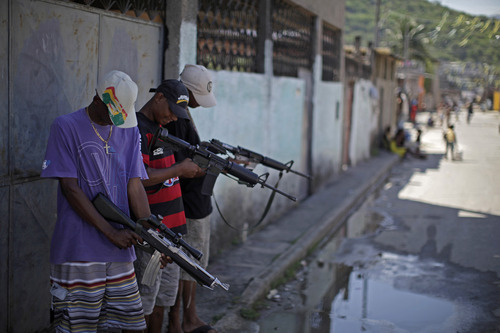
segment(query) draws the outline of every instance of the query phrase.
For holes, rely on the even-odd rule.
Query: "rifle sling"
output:
[[[269,211],[273,201],[276,194],[276,192],[272,191],[262,215],[258,222],[252,227],[248,229],[249,231],[254,229],[259,225],[260,225],[267,215]],[[215,197],[215,194],[213,194],[214,201],[217,209],[224,223],[233,229],[239,231],[243,231],[244,229],[237,228],[230,224],[225,218],[222,213]],[[274,188],[278,188],[278,186],[283,174],[283,170],[279,173],[279,177],[277,182]]]

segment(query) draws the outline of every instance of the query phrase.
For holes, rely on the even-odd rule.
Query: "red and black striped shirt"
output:
[[[167,180],[160,184],[146,187],[146,191],[152,214],[163,216],[163,223],[174,232],[184,234],[187,232],[186,225],[186,221],[182,199],[181,189],[178,176]],[[152,121],[143,114],[138,111],[137,116],[139,129],[141,136],[141,150],[144,163],[146,167],[157,169],[161,169],[170,167],[176,162],[172,151],[162,147],[156,148],[150,147],[150,143],[155,132],[160,126],[160,125]]]

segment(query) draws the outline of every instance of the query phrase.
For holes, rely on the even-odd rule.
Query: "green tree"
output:
[[[429,68],[431,64],[435,60],[431,55],[428,49],[429,39],[425,31],[425,27],[423,24],[419,24],[416,20],[408,15],[399,13],[394,11],[389,11],[382,20],[382,24],[386,26],[384,30],[384,38],[382,42],[382,45],[390,47],[394,53],[400,55],[405,61],[413,59],[421,61]]]
[[[381,13],[392,13],[384,15],[393,17],[395,10],[399,13],[415,19],[417,26],[421,24],[425,27],[419,34],[423,39],[427,38],[428,42],[424,44],[427,51],[432,57],[441,61],[453,61],[486,63],[500,69],[500,52],[496,51],[500,48],[500,19],[491,17],[468,15],[445,7],[436,2],[425,0],[381,0]],[[345,42],[350,45],[354,40],[354,36],[361,36],[363,41],[375,41],[375,24],[376,0],[348,0],[346,4]],[[394,43],[391,36],[381,35],[380,45]],[[387,28],[396,31],[395,27],[385,25],[392,23],[384,16],[385,22],[381,25],[382,33]],[[394,53],[402,54],[402,50]],[[402,48],[397,42],[396,47]]]

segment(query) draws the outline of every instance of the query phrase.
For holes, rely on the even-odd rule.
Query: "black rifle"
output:
[[[280,162],[240,146],[235,147],[228,144],[220,141],[216,139],[213,139],[209,142],[220,150],[224,151],[228,151],[233,154],[235,159],[238,160],[254,163],[259,163],[265,166],[281,171],[291,172],[308,179],[312,178],[311,176],[291,169],[294,162],[293,160],[286,163],[282,163]]]
[[[210,289],[214,289],[214,286],[218,286],[228,291],[229,285],[221,282],[206,271],[190,258],[177,246],[168,239],[160,232],[155,229],[149,227],[148,224],[154,228],[163,229],[169,229],[160,222],[162,221],[153,215],[147,219],[141,219],[136,223],[122,211],[111,201],[104,195],[100,192],[93,201],[93,204],[101,215],[108,220],[121,224],[137,233],[140,237],[152,247],[158,251],[168,256],[191,276],[201,285]],[[183,241],[178,243],[182,243],[185,248],[193,248]]]
[[[250,170],[217,155],[218,152],[212,151],[217,147],[208,147],[205,145],[192,145],[185,141],[179,138],[169,134],[167,129],[163,128],[159,128],[155,133],[150,145],[150,149],[154,149],[158,147],[165,147],[171,150],[185,149],[188,154],[197,165],[206,170],[206,175],[202,186],[201,193],[207,195],[212,195],[214,185],[218,175],[222,172],[226,175],[228,174],[237,178],[239,182],[251,187],[259,183],[262,187],[266,187],[296,202],[296,198],[273,187],[267,184],[266,181],[269,175],[268,173],[259,176]]]

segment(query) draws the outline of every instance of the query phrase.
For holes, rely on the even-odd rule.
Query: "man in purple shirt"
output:
[[[133,331],[139,331],[146,328],[132,261],[136,259],[133,245],[142,240],[136,233],[117,224],[104,220],[91,203],[97,194],[103,193],[122,210],[127,213],[132,212],[137,219],[151,216],[147,198],[141,179],[147,179],[140,150],[140,139],[134,106],[137,95],[137,86],[126,73],[114,70],[104,77],[90,105],[72,113],[60,116],[52,124],[41,176],[57,179],[59,183],[57,197],[57,220],[52,238],[50,255],[51,267],[51,292],[53,296],[53,309],[56,331],[88,331],[107,330],[111,328]]]

